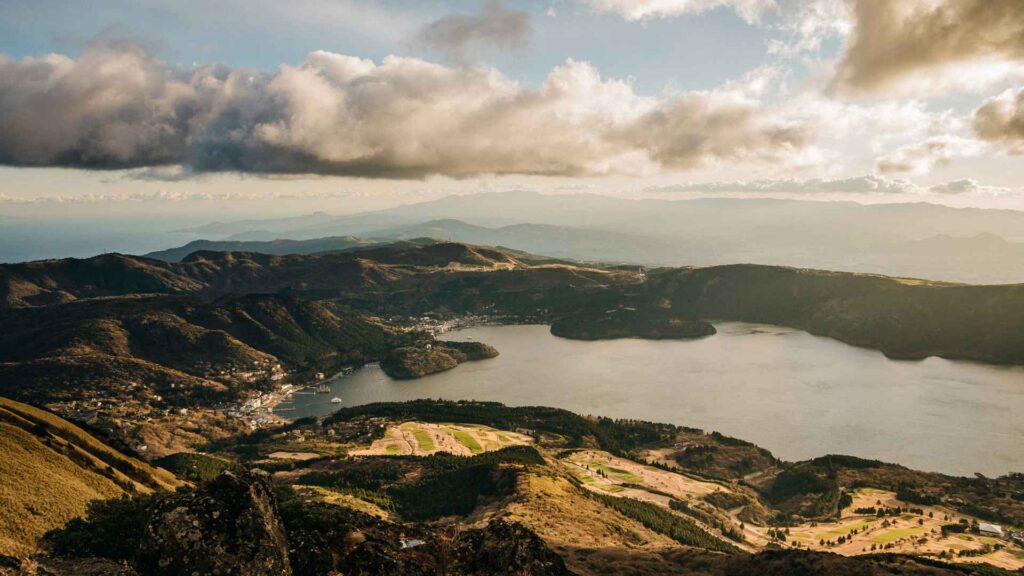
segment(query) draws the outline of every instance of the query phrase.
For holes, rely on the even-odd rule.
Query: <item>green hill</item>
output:
[[[923,358],[931,355],[998,363],[1024,364],[1024,285],[973,286],[871,275],[752,265],[738,265],[706,268],[665,270],[651,275],[644,298],[651,304],[669,305],[672,313],[693,317],[743,321],[789,326],[856,345],[877,349],[894,358]]]
[[[191,296],[132,296],[77,301],[59,305],[0,310],[0,322],[9,329],[0,334],[0,391],[9,396],[43,402],[88,397],[90,392],[120,394],[124,401],[135,400],[158,406],[187,406],[213,400],[230,400],[243,391],[266,386],[280,365],[291,370],[324,370],[377,357],[390,346],[391,330],[355,315],[338,314],[317,303],[286,296],[252,295],[207,302]]]

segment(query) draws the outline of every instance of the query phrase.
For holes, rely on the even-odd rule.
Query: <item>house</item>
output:
[[[1001,526],[985,522],[981,522],[978,526],[980,534],[998,537],[1002,538],[1004,534]]]

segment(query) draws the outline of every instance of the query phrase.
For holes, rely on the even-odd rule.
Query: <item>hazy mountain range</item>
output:
[[[972,283],[1011,283],[1024,282],[1024,213],[1010,210],[957,209],[925,203],[869,205],[761,199],[631,200],[592,195],[550,196],[525,192],[452,196],[440,200],[354,215],[336,216],[320,213],[291,218],[214,223],[185,231],[221,242],[199,242],[151,256],[171,260],[181,259],[192,250],[240,250],[287,254],[349,249],[374,242],[427,237],[482,245],[501,246],[557,258],[664,266],[757,263],[872,273]]]

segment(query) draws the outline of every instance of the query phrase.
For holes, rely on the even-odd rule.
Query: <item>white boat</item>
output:
[[[342,399],[339,397],[333,397],[330,402],[333,404],[338,404],[342,403]]]

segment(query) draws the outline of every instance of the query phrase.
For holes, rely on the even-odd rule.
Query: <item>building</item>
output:
[[[1004,534],[1001,526],[985,522],[981,522],[978,527],[981,534],[991,536],[999,537],[1003,537]]]

